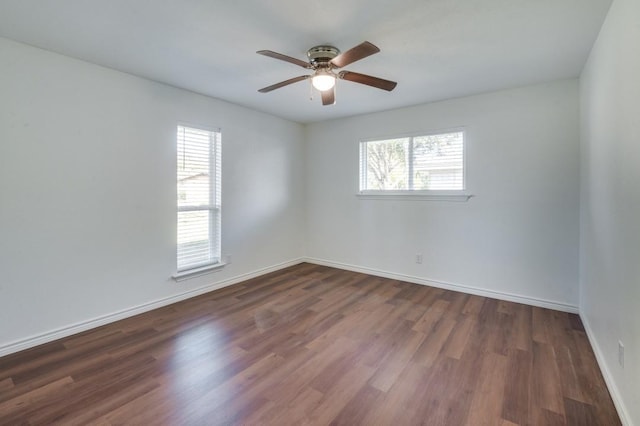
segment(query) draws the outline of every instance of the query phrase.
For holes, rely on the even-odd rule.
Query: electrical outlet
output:
[[[422,254],[416,254],[415,259],[416,264],[422,264],[423,260],[423,258]]]
[[[224,263],[227,264],[231,264],[232,262],[232,256],[230,255],[226,255],[224,258]]]
[[[618,341],[618,360],[621,367],[624,368],[624,346],[622,342],[620,341]]]

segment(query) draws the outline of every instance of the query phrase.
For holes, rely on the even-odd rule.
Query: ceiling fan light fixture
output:
[[[308,62],[303,61],[283,54],[268,50],[262,50],[255,52],[262,55],[294,64],[307,70],[311,70],[311,74],[302,75],[259,89],[258,92],[265,93],[305,80],[310,80],[311,99],[314,88],[320,92],[323,105],[335,105],[335,87],[337,79],[349,81],[388,91],[392,91],[396,86],[396,82],[346,70],[334,71],[379,52],[380,48],[366,41],[344,52],[330,45],[321,45],[313,47],[307,51]]]
[[[336,78],[331,72],[324,70],[317,70],[314,74],[312,78],[312,84],[317,90],[322,91],[330,90],[335,86]]]

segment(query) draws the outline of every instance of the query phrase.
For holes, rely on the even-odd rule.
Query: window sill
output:
[[[221,262],[201,267],[178,272],[171,277],[177,282],[178,282],[201,276],[207,274],[219,271],[227,264],[225,263]]]
[[[384,200],[398,200],[421,201],[435,201],[458,202],[466,202],[474,196],[471,194],[452,193],[440,194],[417,192],[413,193],[409,192],[391,192],[387,193],[377,192],[361,192],[355,195],[361,199]]]

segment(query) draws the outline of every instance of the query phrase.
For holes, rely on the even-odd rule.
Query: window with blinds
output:
[[[464,170],[464,131],[458,131],[445,133],[361,142],[360,147],[360,193],[403,193],[415,191],[461,191],[465,189]]]
[[[221,216],[220,193],[221,158],[221,132],[188,127],[178,125],[177,130],[177,267],[179,272],[209,266],[220,262],[221,249],[220,244]]]

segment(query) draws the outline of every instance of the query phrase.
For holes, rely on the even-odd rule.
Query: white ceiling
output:
[[[256,109],[299,122],[312,122],[417,104],[579,75],[612,0],[231,0],[1,0],[0,5],[0,36]],[[309,101],[310,87],[306,81],[265,94],[258,93],[257,89],[305,73],[303,68],[256,54],[257,50],[267,49],[303,59],[308,48],[318,44],[332,44],[344,51],[366,40],[378,46],[382,52],[350,65],[346,69],[397,81],[399,86],[391,93],[346,81],[338,81],[336,106],[322,106],[318,95]]]

